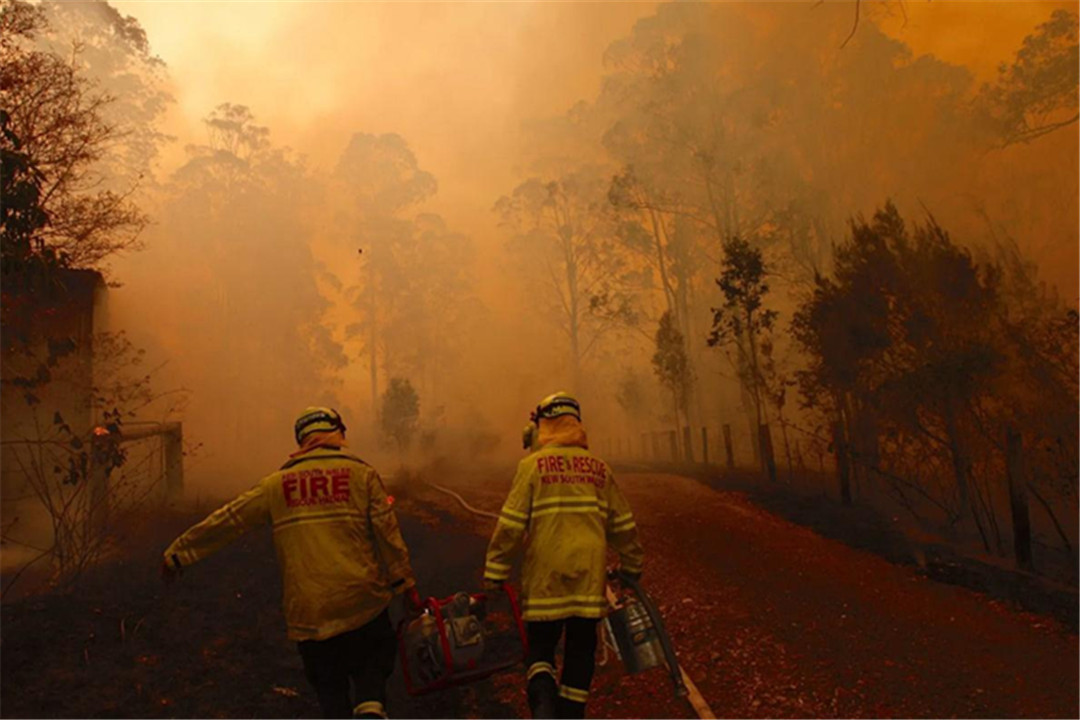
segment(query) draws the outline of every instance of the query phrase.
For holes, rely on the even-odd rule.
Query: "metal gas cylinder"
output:
[[[627,671],[632,674],[641,672],[663,664],[663,649],[659,635],[645,607],[635,598],[626,598],[618,608],[609,614],[607,621]]]

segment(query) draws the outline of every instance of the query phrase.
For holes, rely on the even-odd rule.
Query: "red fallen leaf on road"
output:
[[[161,660],[160,656],[152,655],[141,655],[136,657],[136,662],[149,666],[157,666]]]

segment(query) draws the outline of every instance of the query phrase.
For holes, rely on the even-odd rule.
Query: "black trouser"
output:
[[[325,718],[346,718],[357,717],[385,717],[385,684],[393,670],[397,647],[395,635],[390,622],[388,609],[364,626],[321,641],[302,641],[297,644],[304,664],[305,674],[316,693]],[[353,694],[350,698],[350,680],[353,685]]]
[[[556,716],[562,718],[583,718],[589,690],[595,669],[595,657],[597,646],[597,619],[573,617],[562,620],[526,623],[529,646],[527,670],[529,680],[530,704],[536,718],[538,703],[543,704],[543,694],[554,691],[554,669],[556,647],[565,627],[565,638],[563,666],[554,707]]]

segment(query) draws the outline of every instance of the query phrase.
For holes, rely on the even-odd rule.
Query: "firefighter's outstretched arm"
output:
[[[387,570],[393,591],[398,595],[416,586],[415,580],[408,551],[400,531],[399,525],[381,479],[377,473],[373,471],[367,476],[369,504],[367,510],[374,541]]]
[[[165,569],[175,572],[212,554],[261,524],[269,521],[269,509],[261,482],[254,487],[212,513],[202,521],[188,529],[169,546],[164,553]]]
[[[527,459],[520,463],[509,494],[499,514],[499,518],[487,551],[483,578],[486,582],[500,583],[509,579],[512,558],[523,542],[530,518],[532,498],[531,480],[533,463]]]
[[[639,576],[642,571],[644,554],[638,535],[636,523],[628,502],[612,477],[608,478],[609,507],[606,526],[606,533],[609,546],[616,551],[620,559],[620,571]]]

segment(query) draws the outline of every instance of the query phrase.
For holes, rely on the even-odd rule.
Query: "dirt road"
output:
[[[1052,619],[1015,611],[978,593],[928,580],[912,568],[896,566],[872,554],[824,538],[755,507],[740,493],[716,491],[690,479],[671,475],[633,474],[620,476],[620,483],[634,508],[647,552],[645,583],[661,605],[683,663],[718,717],[1078,717],[1078,639]],[[635,712],[648,716],[668,716],[682,709],[660,701],[668,693],[662,676],[646,680],[622,678]],[[499,507],[499,490],[460,489],[485,508]],[[605,707],[611,678],[603,678],[594,711],[600,717],[616,714],[620,706]],[[453,499],[428,498],[451,508]],[[610,701],[624,701],[616,691]]]
[[[1050,619],[1018,613],[973,592],[928,581],[914,571],[819,536],[758,509],[739,494],[714,491],[690,479],[660,475],[625,475],[619,479],[634,507],[648,555],[645,582],[663,609],[683,663],[718,716],[765,717],[912,716],[1077,717],[1078,640]],[[157,553],[193,516],[159,523],[154,536],[140,538],[134,558],[99,570],[75,596],[33,598],[3,607],[0,711],[4,717],[315,717],[318,711],[293,646],[285,639],[279,605],[280,586],[268,532],[256,533],[188,572],[177,587],[166,592],[156,578]],[[402,525],[424,593],[439,595],[477,586],[490,520],[466,514],[453,499],[425,487],[399,488]],[[397,717],[521,717],[525,709],[520,672],[511,672],[470,687],[421,698],[408,698],[396,673],[390,686],[390,710]],[[689,707],[675,700],[662,670],[628,678],[613,658],[597,672],[589,714],[594,717],[689,717]],[[479,507],[497,510],[510,480],[501,473],[466,485],[439,477]]]
[[[689,611],[669,613],[677,645],[692,656],[691,671],[719,716],[902,716],[1076,717],[1078,712],[1078,641],[1050,620],[1014,612],[971,591],[926,580],[911,569],[895,566],[873,555],[825,539],[755,508],[736,494],[717,492],[679,477],[628,476],[622,483],[641,516],[640,523],[656,562],[649,569],[650,586],[664,594],[667,606],[683,605]]]

